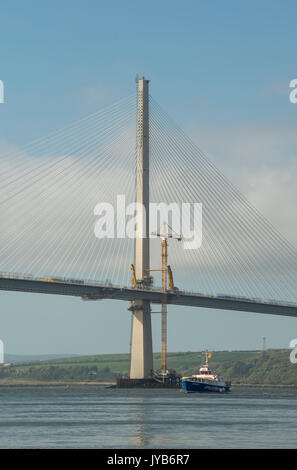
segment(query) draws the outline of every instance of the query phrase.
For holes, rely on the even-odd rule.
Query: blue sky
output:
[[[151,80],[151,94],[211,157],[232,181],[243,190],[256,206],[276,224],[281,224],[283,233],[294,242],[296,231],[296,136],[297,106],[289,102],[289,81],[297,77],[296,56],[296,22],[297,4],[293,1],[225,1],[158,1],[142,2],[53,0],[19,1],[12,0],[1,4],[0,19],[0,78],[5,84],[5,103],[0,105],[0,148],[12,145],[20,146],[97,110],[132,92],[135,88],[135,74],[144,75]],[[68,353],[123,352],[129,349],[130,317],[125,304],[103,302],[87,304],[70,299],[2,293],[0,336],[3,340],[7,351],[17,353]],[[267,336],[267,346],[286,347],[297,331],[296,320],[250,314],[186,310],[187,324],[182,319],[183,315],[173,308],[169,318],[169,350],[253,348],[261,346],[262,336]],[[154,318],[155,349],[159,349],[158,320]],[[281,199],[287,211],[276,211],[275,206]]]
[[[286,1],[235,2],[169,1],[142,3],[131,1],[125,2],[77,1],[73,0],[51,1],[12,1],[1,5],[1,39],[0,46],[2,79],[6,85],[6,105],[4,123],[1,127],[1,135],[25,142],[65,124],[129,93],[134,87],[134,79],[137,73],[144,74],[152,80],[151,93],[182,125],[194,119],[212,123],[262,120],[267,119],[273,120],[290,119],[296,112],[282,96],[287,93],[288,80],[295,75],[294,46],[296,42],[296,2]],[[89,99],[92,91],[94,99]]]

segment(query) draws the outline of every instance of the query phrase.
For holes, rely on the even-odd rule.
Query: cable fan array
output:
[[[128,203],[135,200],[136,137],[136,98],[134,94],[111,106],[31,144],[12,154],[1,156],[1,172],[0,205],[2,228],[0,235],[0,254],[1,272],[33,274],[35,276],[53,276],[79,279],[104,280],[126,285],[129,281],[129,264],[133,258],[134,248],[133,240],[124,238],[96,238],[94,231],[96,219],[94,209],[97,203],[106,202],[114,207],[114,220],[123,218],[125,214],[116,214],[116,194],[124,194]]]
[[[184,250],[181,244],[171,242],[169,248],[169,260],[174,269],[174,273],[177,285],[187,289],[202,293],[238,296],[266,299],[296,301],[297,259],[297,252],[221,173],[202,152],[170,118],[152,97],[150,97],[150,127],[151,201],[177,202],[202,203],[202,246],[196,250]]]
[[[9,154],[1,156],[0,212],[2,224],[0,234],[0,271],[37,276],[47,276],[100,281],[122,285],[130,285],[129,266],[134,259],[134,239],[126,237],[117,238],[117,224],[125,225],[126,215],[124,211],[117,211],[117,195],[125,195],[126,205],[136,200],[136,126],[137,100],[134,94],[104,109]],[[296,301],[296,282],[297,252],[221,173],[203,153],[170,118],[154,99],[150,97],[150,202],[175,204],[173,212],[184,203],[202,203],[202,244],[199,249],[185,250],[183,241],[169,240],[169,262],[173,269],[175,283],[180,289],[191,290],[198,293],[290,301]],[[94,210],[97,203],[108,203],[114,211],[115,238],[96,238],[94,231],[96,217]],[[160,268],[160,239],[151,239],[151,268]],[[156,274],[155,287],[160,282]]]

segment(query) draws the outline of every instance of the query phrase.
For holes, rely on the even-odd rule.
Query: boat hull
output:
[[[186,380],[182,380],[182,385],[185,391],[189,393],[200,392],[210,392],[225,393],[230,391],[230,386],[226,385],[211,384],[207,383],[203,383],[198,381]]]

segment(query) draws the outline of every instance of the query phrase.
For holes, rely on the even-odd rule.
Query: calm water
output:
[[[177,390],[153,390],[149,391],[106,389],[99,387],[81,387],[75,386],[67,389],[63,387],[10,387],[0,388],[0,448],[7,448],[120,448],[137,447],[168,448],[253,448],[259,447],[274,448],[297,448],[297,389],[252,389],[234,388],[229,395],[205,394],[185,394]]]

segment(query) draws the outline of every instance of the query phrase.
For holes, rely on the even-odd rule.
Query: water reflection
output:
[[[18,387],[0,388],[0,425],[1,431],[0,448],[128,448],[249,448],[263,447],[297,448],[297,401],[296,390],[292,388],[271,389],[235,388],[230,395],[187,395],[171,390],[164,391],[103,389],[99,388],[72,387],[66,391],[58,387],[41,388]]]
[[[149,428],[151,425],[150,421],[151,419],[151,413],[147,402],[148,400],[144,397],[140,397],[135,405],[135,414],[134,418],[136,423],[133,427],[132,437],[131,435],[132,441],[132,445],[135,445],[135,447],[144,447],[149,446],[150,442]]]

